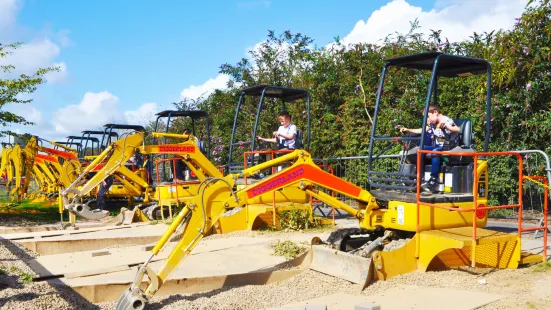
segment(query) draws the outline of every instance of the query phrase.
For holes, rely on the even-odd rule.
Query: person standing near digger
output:
[[[439,106],[435,104],[430,104],[429,107],[425,140],[422,150],[443,151],[444,143],[453,139],[457,139],[456,134],[460,132],[460,128],[456,125],[452,119],[442,114]],[[436,193],[439,192],[438,187],[438,182],[441,160],[439,155],[431,154],[431,170],[430,179],[422,184],[421,187],[424,191]],[[403,134],[413,133],[411,134],[421,134],[422,129],[409,129],[405,127],[401,127],[399,131]]]
[[[112,184],[114,179],[113,175],[108,175],[100,184],[98,190],[96,204],[96,210],[101,211],[105,210],[106,206],[105,197],[110,188]],[[105,147],[101,147],[101,152],[105,151]]]
[[[297,133],[297,129],[295,125],[291,123],[291,116],[287,111],[283,111],[278,114],[278,119],[280,123],[278,130],[273,132],[273,138],[264,138],[257,135],[257,139],[261,141],[273,143],[278,143],[278,149],[282,149],[295,150],[295,142]]]
[[[283,111],[278,114],[278,119],[280,123],[278,130],[273,132],[273,138],[264,138],[257,135],[257,139],[261,141],[273,143],[277,143],[277,150],[294,150],[295,148],[297,133],[297,126],[291,123],[291,116],[287,111]],[[281,171],[287,165],[277,166],[277,171]],[[276,153],[275,157],[279,157],[281,155]]]

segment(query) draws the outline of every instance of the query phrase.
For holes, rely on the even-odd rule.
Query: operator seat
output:
[[[303,133],[302,131],[297,129],[297,130],[295,138],[295,149],[302,149],[304,147],[303,142]]]
[[[472,130],[472,121],[468,119],[455,119],[454,121],[456,125],[460,127],[460,131],[458,135],[458,145],[449,150],[450,152],[461,153],[467,153],[474,152],[474,134]],[[474,157],[470,156],[447,156],[447,162],[451,165],[459,165],[470,164],[474,162]]]
[[[199,149],[201,152],[202,153],[206,156],[208,156],[207,151],[207,145],[204,141],[200,140],[197,140],[197,144],[199,148]]]

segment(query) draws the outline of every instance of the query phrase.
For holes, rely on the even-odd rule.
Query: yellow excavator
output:
[[[83,169],[81,175],[62,192],[63,199],[62,204],[71,214],[89,219],[99,219],[108,215],[108,211],[100,211],[91,209],[89,204],[84,201],[86,195],[110,175],[120,182],[124,194],[138,200],[139,205],[133,209],[133,213],[126,215],[132,218],[136,217],[145,220],[163,219],[167,210],[171,216],[172,207],[176,207],[183,201],[196,194],[197,187],[206,176],[222,177],[218,168],[212,165],[204,153],[208,153],[208,145],[205,150],[202,143],[192,135],[183,135],[171,133],[161,133],[154,132],[152,136],[158,144],[161,138],[166,138],[184,140],[182,144],[160,144],[149,146],[144,146],[145,130],[142,126],[118,125],[106,124],[107,139],[103,138],[101,143],[109,143],[108,147]],[[165,172],[164,167],[176,167],[175,161],[179,158],[192,164],[188,168],[198,179],[176,180],[177,171],[172,171],[172,182],[162,183],[159,178],[161,173]],[[167,123],[164,131],[168,131],[170,120],[175,118],[190,117],[193,123],[198,119],[206,117],[206,112],[200,111],[164,111],[157,114],[156,129],[161,118],[167,118]],[[118,128],[134,130],[120,136],[118,140],[111,142],[111,131],[107,132],[107,128]],[[181,156],[172,160],[164,158],[154,160],[157,155],[170,155]],[[126,164],[131,158],[140,163],[132,170]],[[83,183],[78,183],[92,173],[96,173]],[[111,196],[116,196],[118,192],[109,191]],[[122,221],[127,222],[131,220],[126,218]],[[209,138],[208,127],[207,128],[207,138]],[[70,223],[74,225],[74,217]]]
[[[26,193],[30,183],[35,159],[35,154],[34,149],[36,148],[37,142],[36,138],[31,137],[23,149],[17,142],[12,147],[7,149],[5,154],[6,158],[2,160],[2,164],[7,176],[6,186],[7,194],[11,197],[11,201],[15,203],[20,203],[25,194]],[[12,189],[13,182],[15,185]]]
[[[201,184],[199,193],[188,201],[151,251],[151,256],[138,270],[135,280],[119,299],[116,310],[143,309],[151,297],[155,295],[184,258],[189,254],[203,237],[214,232],[221,232],[218,226],[229,212],[233,214],[252,200],[260,196],[292,188],[299,190],[355,217],[359,224],[359,228],[336,230],[325,242],[316,237],[312,242],[312,256],[311,269],[343,278],[363,286],[374,280],[381,280],[416,270],[465,265],[515,269],[519,264],[541,261],[541,257],[521,252],[520,235],[507,234],[480,228],[486,226],[488,205],[488,156],[512,156],[519,159],[519,183],[522,183],[522,151],[494,153],[487,152],[490,134],[491,74],[490,64],[486,60],[436,53],[423,53],[387,60],[381,76],[371,134],[368,165],[370,186],[369,191],[322,170],[306,150],[296,150],[280,157],[226,176],[208,178]],[[432,72],[430,80],[422,124],[427,124],[429,104],[438,102],[437,85],[439,78],[459,78],[487,73],[487,122],[482,152],[475,152],[470,121],[456,122],[461,127],[457,145],[445,144],[444,150],[436,152],[419,149],[419,145],[427,145],[424,125],[420,136],[384,136],[376,131],[385,77],[391,67]],[[422,176],[431,169],[432,156],[442,156],[440,192],[421,195]],[[236,187],[236,180],[254,175],[263,170],[291,161],[293,164],[277,173],[245,187]],[[148,264],[166,245],[175,233],[182,236],[172,250],[161,269],[156,272]],[[325,193],[324,188],[333,191],[355,202],[350,205]],[[379,164],[380,160],[398,161],[398,166]],[[395,146],[401,149],[398,154],[384,155]],[[522,201],[517,205],[501,207],[522,207]]]

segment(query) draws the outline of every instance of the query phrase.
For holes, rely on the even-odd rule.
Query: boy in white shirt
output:
[[[295,125],[291,123],[291,117],[287,111],[283,111],[278,114],[278,119],[281,124],[277,131],[273,132],[273,138],[263,138],[257,135],[257,139],[261,141],[273,143],[277,143],[280,149],[295,149],[295,144],[297,129]]]

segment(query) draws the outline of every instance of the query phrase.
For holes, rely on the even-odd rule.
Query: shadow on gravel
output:
[[[50,285],[71,307],[71,309],[99,309],[101,308],[85,299],[69,287],[65,285]],[[9,240],[0,237],[0,246],[4,247],[20,260],[26,264],[28,261],[33,259],[33,257],[29,255],[23,250],[17,247],[14,243]],[[4,299],[0,299],[0,308],[8,299],[19,298],[31,298],[29,299],[19,299],[22,301],[29,300],[38,297],[38,295],[34,293],[24,293]]]
[[[19,281],[19,277],[16,275],[1,275],[0,278],[0,291],[8,288],[19,289],[23,288],[24,286]]]
[[[216,295],[231,289],[236,288],[229,286],[218,289],[208,291],[199,293],[195,293],[186,296],[178,294],[176,295],[172,295],[169,297],[163,296],[164,299],[160,302],[152,302],[147,305],[148,310],[155,310],[164,309],[174,303],[181,301],[187,301],[192,302],[198,299],[203,298],[209,298]]]
[[[39,297],[39,295],[35,293],[21,293],[14,296],[12,296],[4,298],[0,298],[0,307],[2,307],[9,301],[20,301],[18,302],[28,301],[32,300],[38,297]]]

